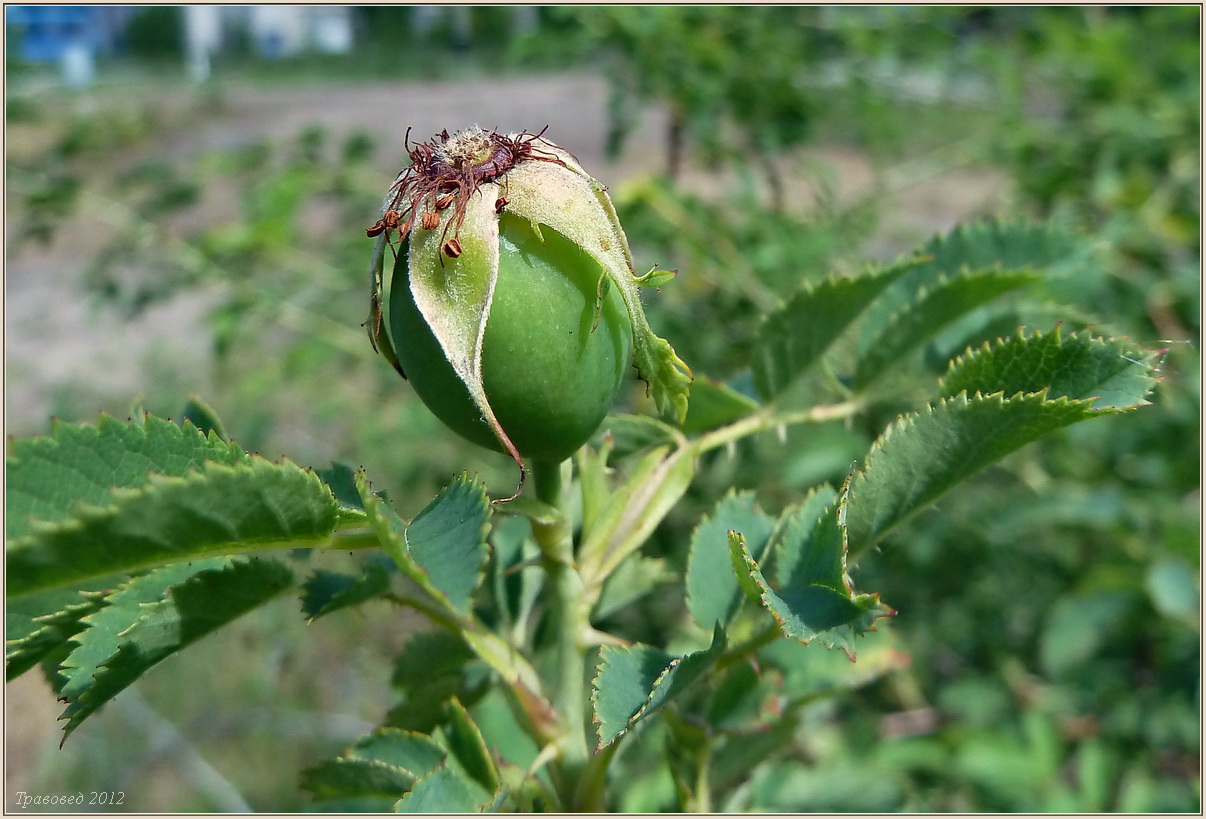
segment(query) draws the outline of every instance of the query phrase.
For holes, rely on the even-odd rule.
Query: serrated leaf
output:
[[[741,560],[752,581],[757,585],[763,605],[773,616],[784,634],[806,644],[816,639],[830,649],[841,648],[852,661],[855,656],[855,638],[873,629],[873,621],[895,613],[880,602],[877,594],[855,594],[844,571],[844,554],[841,561],[841,578],[835,583],[827,576],[816,577],[813,582],[802,572],[794,572],[792,584],[775,591],[765,579],[757,562],[751,556],[742,536],[735,532],[730,534],[730,548]],[[843,549],[842,534],[835,512],[831,511],[818,520],[811,536],[813,544],[798,551],[809,556],[809,562],[831,576],[829,553],[836,549]],[[820,552],[820,559],[811,555]]]
[[[820,360],[821,356],[858,315],[889,285],[916,265],[917,261],[907,261],[855,278],[830,278],[818,284],[809,286],[795,295],[782,308],[768,316],[760,329],[753,353],[752,366],[755,385],[763,400],[769,400],[783,392]]]
[[[10,440],[6,468],[6,540],[11,541],[28,535],[32,521],[64,521],[75,517],[79,505],[108,506],[113,488],[138,488],[148,483],[152,473],[165,476],[182,476],[209,460],[230,465],[247,460],[249,456],[236,445],[202,433],[189,423],[182,427],[146,414],[138,421],[119,421],[103,415],[96,425],[54,422],[50,436]]]
[[[323,570],[316,570],[302,586],[302,609],[309,622],[338,610],[360,604],[383,594],[390,589],[389,571],[384,566],[370,563],[361,577]]]
[[[395,811],[401,813],[477,813],[492,799],[492,794],[482,789],[480,785],[455,773],[445,766],[440,766],[419,779],[410,790],[395,806]]]
[[[182,422],[186,421],[192,424],[203,433],[207,435],[211,432],[219,439],[225,438],[224,427],[215,410],[208,404],[193,394],[188,397],[181,415]]]
[[[920,292],[913,302],[895,314],[885,323],[877,336],[869,342],[860,358],[855,376],[855,386],[864,387],[888,370],[891,365],[907,354],[920,347],[940,329],[967,313],[1009,291],[1038,280],[1038,275],[1030,271],[988,271],[962,273],[951,277],[941,277],[934,283]]]
[[[313,470],[328,487],[339,505],[341,517],[348,519],[362,519],[364,515],[363,504],[356,486],[355,470],[345,464],[333,463],[329,468]]]
[[[120,646],[115,654],[98,667],[89,684],[74,699],[65,691],[59,692],[70,700],[63,717],[69,720],[63,731],[69,735],[85,719],[160,661],[286,591],[294,583],[291,569],[276,561],[250,559],[230,562],[222,568],[203,571],[172,587],[166,599],[140,606],[138,620],[118,637]]]
[[[104,508],[82,507],[74,518],[56,523],[37,523],[26,536],[9,543],[6,553],[7,591],[10,597],[26,595],[107,575],[216,555],[279,549],[324,540],[333,532],[338,507],[329,490],[315,474],[289,462],[273,463],[254,457],[233,466],[208,461],[184,477],[154,476],[141,488],[114,490]]]
[[[689,435],[705,432],[733,422],[757,410],[760,405],[756,400],[721,382],[706,378],[697,377],[692,386],[691,400],[686,418],[682,425],[682,431]]]
[[[88,627],[82,620],[106,605],[105,596],[99,593],[83,594],[74,590],[57,590],[46,595],[37,595],[9,603],[6,609],[6,681],[14,679],[32,668],[50,653],[65,646],[72,637]],[[20,603],[32,603],[29,614],[21,610]],[[53,607],[49,613],[42,613],[48,604]],[[42,599],[52,596],[57,600]]]
[[[301,787],[313,794],[316,799],[326,799],[371,796],[376,795],[398,797],[408,792],[417,780],[417,775],[399,766],[374,759],[354,758],[327,759],[303,771],[301,775]]]
[[[777,583],[782,587],[810,581],[804,579],[827,574],[833,580],[837,579],[833,573],[834,557],[816,548],[812,536],[816,529],[816,525],[837,499],[837,492],[827,484],[811,490],[797,506],[784,512],[777,525],[770,549],[775,561]]]
[[[1048,223],[1004,222],[994,220],[957,226],[948,233],[935,235],[918,252],[926,259],[895,282],[867,312],[860,348],[866,351],[871,340],[898,309],[912,301],[916,293],[931,285],[943,275],[952,276],[968,271],[1029,269],[1046,273],[1074,260],[1085,252],[1088,246],[1084,238]]]
[[[648,646],[639,644],[625,647],[605,646],[601,649],[601,662],[593,687],[592,699],[599,740],[599,749],[609,745],[639,722],[655,713],[710,669],[725,650],[727,642],[723,629],[718,626],[714,630],[712,643],[709,648],[678,657]]]
[[[458,612],[467,616],[471,610],[471,596],[481,579],[483,566],[487,558],[486,538],[489,528],[490,505],[484,485],[463,475],[451,482],[405,529],[406,546],[415,563],[425,572],[432,586],[440,591]]]
[[[755,495],[751,492],[730,492],[696,528],[691,539],[685,583],[688,609],[700,628],[709,629],[718,624],[727,625],[740,606],[741,592],[728,550],[728,531],[743,532],[755,554],[761,558],[774,530],[774,519],[757,509]]]
[[[59,683],[55,692],[68,699],[78,699],[93,683],[94,677],[101,673],[101,667],[116,654],[125,641],[123,635],[142,618],[144,605],[162,601],[172,586],[183,582],[198,572],[222,568],[230,563],[227,558],[213,558],[203,561],[180,563],[164,567],[134,578],[104,598],[104,606],[81,622],[85,630],[72,641],[75,646],[58,668]]]
[[[1046,222],[1036,223],[1021,221],[1004,222],[993,220],[957,226],[949,232],[932,237],[919,252],[929,259],[913,274],[933,279],[940,273],[952,274],[964,270],[980,270],[997,267],[1004,269],[1028,267],[1037,269],[1051,267],[1078,255],[1087,247],[1083,238]]]
[[[1048,401],[1043,394],[1020,394],[1006,400],[1001,394],[969,398],[962,392],[916,414],[906,415],[891,425],[873,445],[863,465],[851,481],[846,517],[850,547],[857,555],[910,516],[929,506],[948,490],[1018,448],[1046,434],[1079,421],[1116,412],[1110,409],[1094,409],[1091,401],[1074,401],[1064,398]]]
[[[487,556],[486,538],[490,508],[484,486],[463,475],[455,479],[407,526],[380,497],[373,492],[363,472],[358,472],[355,480],[366,516],[386,552],[409,577],[458,618],[467,618],[471,610],[471,595],[482,577],[482,568]]]
[[[357,741],[346,753],[346,758],[373,760],[401,768],[417,776],[427,773],[442,763],[446,756],[446,751],[431,738],[422,734],[390,727],[383,727]]]
[[[487,792],[492,793],[497,789],[499,781],[497,768],[480,730],[463,705],[454,697],[449,700],[445,708],[447,720],[444,727],[451,753],[467,775]]]
[[[1153,354],[1125,341],[1100,339],[1072,334],[1063,339],[1058,326],[1052,333],[1027,336],[1021,331],[1015,336],[967,353],[954,361],[940,385],[941,395],[952,396],[965,390],[968,394],[1002,392],[1007,395],[1045,391],[1048,399],[1067,397],[1074,400],[1094,399],[1093,408],[1131,408],[1148,404],[1146,397],[1157,381]]]
[[[416,633],[407,639],[402,652],[395,662],[392,682],[402,693],[402,702],[389,712],[388,725],[417,732],[430,732],[444,720],[444,704],[450,696],[455,696],[463,703],[474,703],[490,688],[490,671],[487,665],[476,660],[474,652],[459,635],[441,630]]]

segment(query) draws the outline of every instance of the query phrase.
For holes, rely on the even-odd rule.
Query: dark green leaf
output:
[[[826,577],[832,583],[840,579],[842,558],[841,543],[837,543],[837,550],[824,551],[812,537],[822,516],[829,512],[838,494],[828,484],[812,489],[800,504],[782,515],[772,539],[771,553],[775,558],[776,578],[781,588],[811,581],[805,578]]]
[[[802,290],[780,309],[768,317],[760,329],[753,355],[752,366],[755,384],[760,395],[766,400],[770,400],[785,390],[816,363],[827,349],[861,312],[890,284],[918,263],[910,260],[851,280],[831,278]]]
[[[335,526],[337,506],[329,490],[315,474],[286,461],[276,464],[254,457],[233,467],[208,461],[185,477],[152,476],[144,487],[114,491],[106,507],[80,507],[76,518],[53,524],[38,524],[25,537],[10,543],[6,553],[8,594],[16,597],[112,574],[216,555],[284,548],[327,539]]]
[[[1091,401],[1073,401],[1065,398],[1049,401],[1042,394],[1020,395],[1007,399],[1000,394],[970,398],[961,393],[915,414],[903,417],[889,427],[874,444],[861,469],[851,480],[846,519],[850,547],[857,555],[906,518],[929,506],[949,489],[1018,448],[1046,434],[1082,420],[1109,414],[1117,410],[1093,410]]]
[[[417,776],[424,774],[441,764],[446,755],[445,750],[429,737],[415,732],[404,731],[390,727],[384,727],[357,741],[347,752],[347,758],[373,760],[401,768]]]
[[[774,528],[774,519],[757,509],[755,496],[750,492],[730,492],[696,528],[692,536],[687,566],[686,583],[687,606],[696,622],[706,630],[717,624],[727,625],[738,609],[742,598],[737,577],[734,573],[728,549],[728,531],[738,531],[744,533],[751,548],[760,560]]]
[[[491,799],[492,795],[475,782],[458,775],[445,766],[441,766],[419,779],[395,807],[395,811],[401,813],[478,813]]]
[[[950,397],[964,390],[970,395],[1002,392],[1007,396],[1045,391],[1048,399],[1067,397],[1074,400],[1095,399],[1093,409],[1132,408],[1147,404],[1146,396],[1157,382],[1153,354],[1124,341],[1096,339],[1074,334],[1062,339],[1058,328],[1050,334],[1018,335],[967,353],[953,362],[941,383],[941,395]]]
[[[425,572],[433,587],[441,592],[455,609],[468,616],[471,608],[471,595],[480,581],[487,556],[486,536],[489,528],[490,504],[483,484],[462,476],[455,479],[414,520],[405,530],[405,542],[410,554],[418,567]]]
[[[458,618],[470,615],[472,593],[480,580],[487,555],[486,537],[490,512],[490,505],[483,485],[464,476],[455,479],[407,526],[371,488],[362,471],[356,474],[357,488],[368,520],[386,551],[409,577]]]
[[[209,460],[229,465],[245,461],[249,456],[241,449],[212,435],[207,437],[190,424],[182,427],[147,414],[139,421],[121,422],[103,415],[96,425],[54,423],[50,437],[10,440],[6,469],[6,539],[11,541],[28,535],[32,520],[65,521],[77,516],[79,505],[106,506],[113,502],[112,489],[142,487],[150,481],[152,473],[164,476],[182,476]]]
[[[489,689],[489,669],[476,658],[471,648],[457,635],[443,630],[417,633],[409,637],[394,667],[393,684],[402,694],[402,702],[390,711],[388,721],[389,725],[417,732],[429,732],[445,720],[444,706],[450,696],[455,696],[463,703],[474,703]]]
[[[1083,238],[1047,223],[1003,222],[994,220],[958,226],[948,233],[933,236],[919,252],[929,258],[908,276],[909,283],[933,281],[940,274],[952,275],[966,270],[1013,269],[1028,267],[1034,269],[1049,268],[1073,259],[1087,250],[1087,244]]]
[[[383,566],[371,563],[365,567],[365,573],[359,577],[317,569],[303,585],[302,609],[309,621],[350,606],[354,606],[384,594],[390,587],[389,571]]]
[[[328,487],[339,505],[341,513],[363,514],[363,504],[356,486],[355,471],[349,466],[339,463],[333,463],[330,468],[313,470]]]
[[[988,271],[962,273],[950,278],[942,277],[919,293],[913,302],[891,317],[861,355],[855,377],[856,386],[864,387],[887,371],[891,365],[932,338],[936,331],[974,309],[1009,291],[1038,280],[1037,274],[1027,271]]]
[[[467,775],[487,792],[492,794],[499,786],[498,772],[489,748],[487,747],[480,730],[462,704],[454,697],[445,705],[446,720],[444,731],[453,756]]]
[[[225,438],[224,427],[215,410],[197,396],[189,396],[182,413],[182,421],[191,423],[203,433],[207,435],[211,432],[219,439]]]
[[[301,777],[301,787],[313,794],[316,799],[330,799],[379,795],[397,798],[408,792],[416,781],[416,775],[401,767],[373,759],[353,758],[339,758],[324,761],[302,772]]]
[[[71,688],[61,692],[70,702],[63,716],[69,719],[64,731],[69,735],[84,720],[158,662],[277,596],[293,585],[292,571],[277,561],[251,559],[228,562],[223,568],[205,570],[172,587],[165,599],[140,605],[136,622],[113,639],[111,634],[91,633],[96,625],[79,635],[120,647],[108,660],[99,661],[96,654],[89,658],[89,663],[98,662],[96,673],[84,685],[82,663],[70,682]]]
[[[601,660],[592,695],[600,749],[614,741],[642,720],[656,712],[711,668],[726,648],[726,639],[723,631],[718,625],[714,631],[712,644],[709,648],[678,657],[641,644],[628,647],[604,646],[601,650]]]
[[[853,661],[855,654],[855,638],[873,629],[874,620],[894,614],[875,594],[855,594],[845,574],[844,541],[835,510],[831,510],[816,521],[812,530],[792,527],[791,536],[808,538],[809,543],[792,549],[803,558],[803,565],[791,574],[792,584],[781,587],[777,592],[770,587],[757,563],[750,555],[742,536],[734,532],[729,535],[730,549],[739,556],[752,581],[757,585],[762,603],[777,621],[784,634],[803,643],[818,640],[828,648],[841,648]],[[808,577],[807,570],[818,571],[816,577]],[[834,577],[834,562],[838,562],[838,577]]]
[[[6,679],[11,681],[33,667],[54,650],[65,647],[68,639],[88,627],[82,620],[106,605],[104,593],[85,594],[74,590],[56,590],[56,591],[17,600],[9,604],[6,610]],[[55,606],[48,615],[42,613],[46,604]],[[22,604],[30,604],[29,615],[22,610]],[[49,600],[53,595],[57,600]]]

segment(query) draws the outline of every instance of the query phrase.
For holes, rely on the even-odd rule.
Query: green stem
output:
[[[580,784],[590,758],[586,732],[586,707],[589,700],[586,672],[587,641],[583,637],[589,625],[589,605],[584,596],[584,588],[574,562],[572,530],[568,516],[565,512],[567,479],[572,469],[571,462],[558,463],[533,461],[532,473],[537,499],[563,513],[550,523],[531,522],[534,536],[541,550],[552,596],[553,629],[556,636],[556,678],[553,696],[553,705],[564,726],[557,784],[564,810],[598,810],[597,806],[580,804]]]
[[[713,430],[694,441],[691,446],[698,455],[748,436],[783,426],[805,423],[819,423],[853,416],[865,407],[861,401],[853,400],[836,404],[816,406],[808,409],[790,412],[779,412],[769,405],[726,426]]]

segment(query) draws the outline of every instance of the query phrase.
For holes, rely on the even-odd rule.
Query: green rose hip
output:
[[[567,458],[595,432],[613,403],[629,364],[632,341],[631,323],[618,292],[611,288],[604,299],[595,329],[598,265],[580,249],[552,231],[543,231],[542,243],[526,221],[505,213],[500,220],[498,279],[483,341],[482,377],[485,393],[502,427],[523,456],[551,460]],[[497,451],[504,449],[447,359],[411,296],[405,259],[400,256],[394,268],[389,314],[389,333],[396,343],[399,362],[418,395],[445,424],[469,440]]]
[[[572,155],[536,134],[501,135],[474,128],[450,137],[446,132],[409,150],[411,165],[401,173],[384,200],[381,218],[367,233],[376,237],[368,331],[374,346],[411,382],[421,399],[447,426],[473,442],[509,453],[523,469],[524,457],[553,462],[569,456],[593,434],[611,408],[631,360],[664,415],[679,421],[685,413],[690,374],[668,343],[651,332],[640,305],[638,286],[663,281],[666,275],[636,277],[626,239],[605,189],[582,170]],[[397,254],[390,277],[386,273],[387,246]]]

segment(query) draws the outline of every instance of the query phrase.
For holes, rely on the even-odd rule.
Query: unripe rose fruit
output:
[[[541,230],[543,244],[526,221],[505,213],[500,216],[498,277],[483,341],[482,376],[486,395],[503,429],[524,456],[557,461],[566,458],[589,439],[611,409],[628,367],[632,341],[632,323],[616,288],[608,288],[595,329],[597,287],[603,274],[597,261],[547,226]],[[474,443],[499,451],[504,450],[414,303],[410,290],[405,255],[395,263],[390,301],[389,330],[403,371],[422,400],[447,426]]]
[[[387,192],[379,221],[366,231],[375,238],[368,333],[373,344],[411,382],[419,396],[442,421],[469,440],[510,454],[522,468],[524,457],[553,462],[568,457],[593,434],[613,404],[630,360],[663,415],[681,421],[685,414],[691,373],[667,342],[651,332],[637,289],[662,282],[673,272],[637,277],[626,239],[605,188],[585,172],[571,154],[535,133],[504,135],[472,128],[451,136],[446,132],[409,150],[411,162]],[[389,282],[389,316],[384,316],[387,246],[398,253]]]

